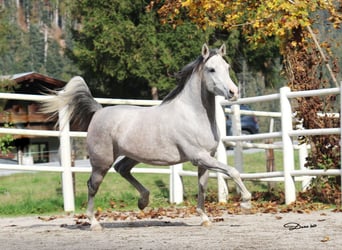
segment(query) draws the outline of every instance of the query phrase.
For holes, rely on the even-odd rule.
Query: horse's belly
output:
[[[128,146],[126,143],[126,146],[122,146],[120,150],[122,154],[143,163],[155,165],[170,165],[179,163],[184,161],[184,157],[181,154],[176,148],[170,147],[164,147],[160,145],[142,144],[136,144]]]

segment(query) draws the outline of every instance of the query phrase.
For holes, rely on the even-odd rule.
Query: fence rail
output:
[[[334,128],[303,130],[292,130],[292,111],[289,99],[299,97],[318,96],[332,94],[340,94],[341,89],[339,88],[305,91],[291,92],[289,88],[285,87],[280,89],[280,93],[262,96],[245,98],[240,99],[234,102],[230,102],[218,97],[216,114],[218,125],[222,133],[221,141],[217,151],[217,159],[226,163],[227,157],[225,146],[228,142],[235,146],[235,167],[241,168],[243,164],[242,159],[242,147],[253,147],[266,149],[275,148],[279,148],[283,150],[283,163],[284,171],[257,173],[241,173],[241,179],[268,181],[284,181],[285,185],[285,195],[286,203],[292,203],[295,199],[295,181],[304,179],[309,176],[328,175],[341,176],[342,170],[338,169],[320,170],[309,170],[302,167],[299,171],[294,169],[294,156],[293,151],[295,147],[291,137],[295,136],[304,135],[341,134],[341,128]],[[86,132],[79,132],[69,131],[69,126],[63,126],[63,130],[59,131],[6,128],[0,128],[0,134],[31,135],[58,137],[60,138],[61,158],[61,166],[35,165],[22,165],[0,164],[0,170],[41,171],[61,172],[63,181],[62,183],[63,187],[64,207],[65,211],[75,211],[74,202],[72,180],[72,172],[90,172],[91,168],[77,167],[71,167],[71,160],[70,137],[86,137]],[[239,120],[240,114],[266,116],[280,118],[282,122],[282,127],[280,132],[263,133],[251,135],[243,135],[239,134]],[[170,175],[170,201],[178,203],[183,200],[183,193],[181,176],[197,176],[197,172],[183,170],[182,165],[175,165],[168,168],[134,168],[132,172],[139,173],[151,173],[166,174]],[[280,100],[281,108],[281,112],[247,111],[241,111],[234,107],[238,104],[248,104],[258,102],[275,101]],[[135,105],[158,105],[161,101],[113,99],[95,98],[100,104],[116,105],[120,104]],[[0,93],[0,99],[13,99],[18,100],[41,101],[50,97],[38,95],[32,95]],[[224,107],[227,105],[232,105],[232,109],[227,111],[233,113],[233,119],[237,124],[233,124],[233,136],[225,136],[225,122]],[[220,174],[214,173],[210,173],[210,177],[218,178],[218,186],[219,200],[223,201],[227,199],[227,188],[224,180],[228,178]],[[260,143],[247,143],[242,141],[248,141],[270,139],[281,138],[282,143],[279,145]],[[108,172],[115,172],[113,168]]]
[[[307,176],[330,175],[340,175],[342,180],[342,168],[338,170],[310,170],[305,168],[302,162],[300,170],[295,170],[294,165],[294,151],[295,146],[291,137],[307,135],[318,135],[341,134],[341,128],[307,129],[293,130],[292,126],[292,111],[291,104],[289,99],[301,97],[320,96],[335,94],[340,96],[340,110],[342,110],[341,96],[342,88],[335,88],[314,90],[291,92],[290,88],[284,87],[280,89],[280,94],[272,94],[263,96],[244,98],[238,100],[234,102],[221,101],[221,105],[248,104],[259,102],[272,101],[279,100],[281,109],[280,113],[276,112],[271,112],[266,116],[277,117],[281,117],[281,131],[278,132],[264,133],[252,135],[241,135],[240,130],[234,131],[232,136],[226,136],[222,137],[222,143],[228,143],[232,141],[237,150],[235,150],[235,157],[239,160],[235,161],[235,168],[243,167],[242,156],[242,146],[254,147],[267,149],[274,147],[268,145],[249,143],[245,143],[242,141],[281,138],[282,144],[275,147],[283,149],[283,162],[284,172],[280,173],[285,183],[285,199],[287,204],[295,201],[296,197],[295,182],[294,177],[299,176],[303,177]],[[233,112],[233,116],[237,116],[233,120],[239,121],[240,114],[245,114],[249,112],[237,110],[237,112]],[[268,173],[269,177],[273,177],[274,173]],[[219,153],[223,155],[226,152],[220,151]],[[342,118],[340,117],[340,124],[342,124]],[[254,112],[255,116],[259,112]],[[340,155],[342,156],[342,146]],[[342,193],[341,195],[341,203],[342,201]]]

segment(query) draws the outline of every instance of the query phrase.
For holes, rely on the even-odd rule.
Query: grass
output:
[[[61,186],[61,173],[39,172],[34,173],[20,173],[9,176],[4,176],[0,177],[0,216],[29,215],[36,214],[63,213],[63,200]],[[137,209],[138,192],[126,181],[122,177],[117,174],[110,173],[105,178],[96,197],[95,201],[96,207],[103,209],[126,210]],[[150,207],[166,207],[171,205],[168,203],[169,193],[169,176],[162,174],[134,174],[139,181],[150,190],[151,194],[150,199]],[[86,182],[89,177],[89,173],[75,173],[75,204],[77,213],[81,213],[85,212],[87,200],[87,187]],[[265,153],[262,152],[244,155],[244,171],[249,173],[266,171],[265,162]],[[196,203],[197,185],[197,178],[191,177],[183,177],[185,199],[190,203]],[[245,181],[246,186],[251,192],[258,191],[267,191],[267,183],[253,181]],[[217,191],[217,184],[216,179],[209,179],[208,192],[209,196],[215,196]],[[275,150],[276,170],[282,171],[282,152]],[[184,167],[186,170],[195,170],[197,169],[187,162]],[[229,189],[231,193],[235,189],[235,185],[229,180]],[[283,189],[283,183],[276,183],[276,188]],[[233,157],[229,156],[228,161],[231,166],[233,162]],[[137,167],[144,167],[143,164]]]

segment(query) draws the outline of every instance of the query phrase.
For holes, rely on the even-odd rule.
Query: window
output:
[[[29,147],[29,151],[33,158],[34,163],[42,163],[49,162],[49,156],[48,143],[46,142],[42,143],[32,143]]]

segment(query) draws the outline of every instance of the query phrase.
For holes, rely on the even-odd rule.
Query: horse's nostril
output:
[[[235,94],[235,92],[231,90],[229,90],[229,94],[232,96],[236,95]]]

